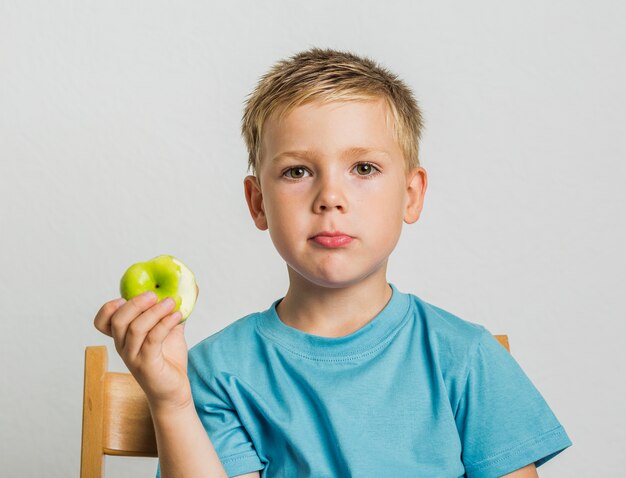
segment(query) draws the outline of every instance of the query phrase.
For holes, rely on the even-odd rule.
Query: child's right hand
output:
[[[187,347],[184,335],[184,323],[180,323],[180,312],[169,314],[175,305],[171,299],[166,299],[158,303],[155,293],[146,293],[125,302],[121,299],[113,300],[104,304],[98,312],[94,320],[95,327],[104,334],[113,337],[116,349],[131,373],[145,392],[151,407],[164,409],[184,407],[193,402],[187,372]]]

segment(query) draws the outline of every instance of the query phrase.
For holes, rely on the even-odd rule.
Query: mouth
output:
[[[309,239],[318,244],[325,247],[329,248],[333,248],[342,247],[346,246],[352,242],[353,238],[347,234],[340,231],[324,231],[310,238]]]
[[[315,235],[310,237],[310,239],[315,239],[313,238],[321,236],[328,237],[333,237],[344,236],[351,237],[350,235],[344,232],[340,231],[321,231]]]

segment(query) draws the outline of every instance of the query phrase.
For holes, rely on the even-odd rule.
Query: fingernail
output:
[[[118,299],[117,299],[115,303],[119,307],[125,303],[126,303],[126,299],[122,298]]]
[[[141,297],[143,299],[148,301],[153,300],[156,298],[156,293],[155,293],[152,291],[148,291],[144,293],[143,293]]]
[[[162,301],[163,305],[169,308],[173,307],[175,305],[175,301],[170,297],[168,297]]]

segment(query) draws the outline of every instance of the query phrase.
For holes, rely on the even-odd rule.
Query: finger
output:
[[[109,301],[104,304],[97,313],[94,319],[94,325],[96,329],[105,334],[112,337],[111,326],[111,321],[112,315],[127,301],[121,297],[118,299]]]
[[[165,317],[154,326],[147,335],[140,352],[141,358],[150,361],[156,359],[162,354],[163,343],[170,333],[179,325],[184,327],[185,322],[180,322],[182,315],[180,311],[177,311]]]
[[[124,349],[126,334],[129,324],[141,314],[151,307],[157,300],[157,295],[153,292],[147,292],[133,298],[125,303],[111,318],[111,331],[118,353],[122,353]]]
[[[125,353],[132,360],[138,355],[141,348],[147,335],[157,323],[171,312],[174,308],[176,304],[172,297],[168,297],[153,306],[130,323],[127,329],[124,346]]]

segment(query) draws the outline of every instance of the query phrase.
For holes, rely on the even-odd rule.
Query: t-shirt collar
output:
[[[257,325],[257,330],[267,338],[303,357],[321,360],[334,360],[351,358],[372,352],[375,348],[382,346],[395,335],[394,332],[403,324],[409,310],[410,302],[409,295],[398,290],[394,284],[388,283],[392,290],[391,298],[380,312],[369,322],[359,329],[345,336],[339,337],[325,337],[309,334],[287,325],[281,321],[276,311],[276,307],[284,298],[276,299],[269,308],[259,314]]]

